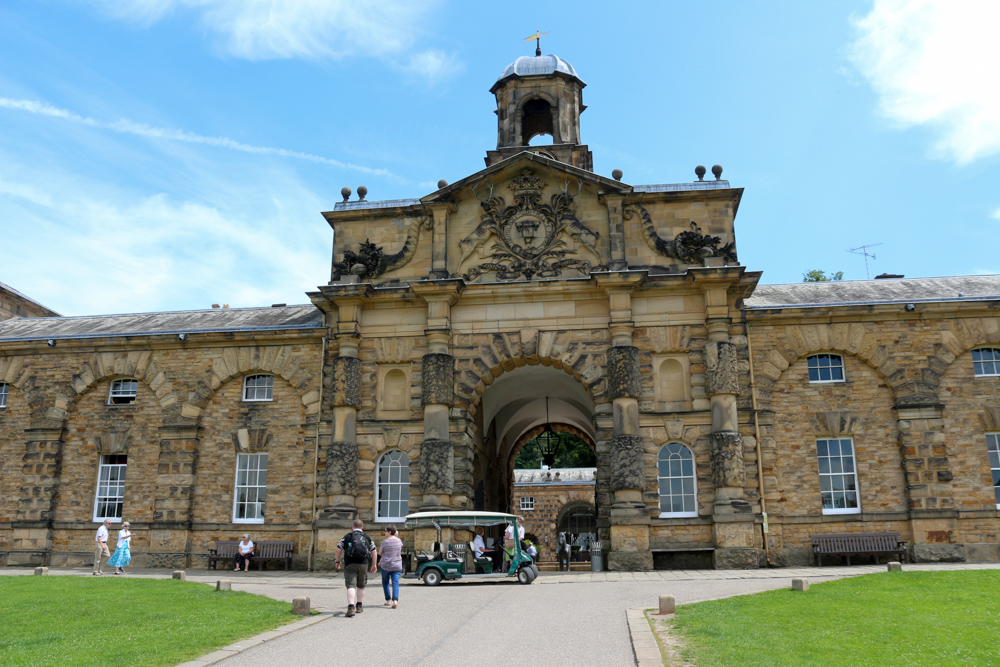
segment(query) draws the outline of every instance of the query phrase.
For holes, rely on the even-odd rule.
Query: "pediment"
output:
[[[583,186],[591,185],[599,192],[614,192],[624,194],[632,192],[632,186],[573,166],[530,151],[525,151],[501,161],[421,198],[421,203],[428,204],[459,201],[476,196],[473,190],[490,182],[499,183],[509,181],[519,176],[524,169],[530,168],[538,175],[555,182],[565,178],[576,191],[578,183]]]

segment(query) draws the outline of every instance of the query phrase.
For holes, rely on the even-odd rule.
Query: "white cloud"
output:
[[[997,209],[997,210],[993,212],[992,217],[996,219],[1000,220],[1000,208]]]
[[[436,49],[413,52],[413,47],[422,33],[421,24],[439,2],[413,2],[409,0],[93,0],[110,17],[149,26],[175,11],[185,10],[198,14],[203,26],[221,37],[224,50],[233,56],[253,60],[280,58],[331,59],[353,56],[372,56],[386,60],[401,68],[435,80],[455,70],[454,58]]]
[[[881,113],[905,127],[926,125],[939,133],[931,154],[963,164],[1000,152],[1000,43],[996,29],[1000,22],[1000,3],[995,0],[875,0],[872,10],[862,18],[852,21],[858,35],[849,48],[849,58],[878,94]]]
[[[373,168],[297,151],[280,148],[256,146],[245,144],[227,137],[208,137],[181,130],[155,127],[125,119],[109,122],[81,116],[73,112],[36,101],[0,97],[0,108],[23,111],[34,114],[57,118],[83,124],[88,126],[155,139],[199,144],[257,154],[278,156],[304,160],[373,175],[400,178],[387,170]]]

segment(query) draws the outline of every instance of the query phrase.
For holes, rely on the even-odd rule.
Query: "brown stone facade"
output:
[[[77,318],[11,318],[0,326],[0,564],[82,564],[89,557],[100,454],[127,455],[124,512],[134,530],[136,564],[175,567],[201,565],[213,541],[241,535],[294,541],[296,567],[327,568],[352,519],[400,525],[401,512],[452,510],[519,512],[513,469],[518,449],[544,426],[576,433],[595,448],[597,463],[592,486],[539,499],[548,514],[527,521],[552,530],[551,510],[589,492],[609,569],[647,569],[698,553],[722,569],[805,563],[810,559],[810,534],[899,531],[915,560],[1000,560],[1000,524],[986,439],[1000,432],[1000,361],[976,375],[972,357],[1000,347],[1000,278],[983,276],[802,285],[762,285],[751,258],[737,257],[735,220],[743,194],[712,168],[715,179],[643,186],[595,173],[578,129],[583,83],[563,60],[538,56],[497,81],[498,143],[484,169],[415,200],[344,200],[322,215],[335,231],[331,279],[307,294],[311,305]],[[267,453],[266,502],[261,523],[234,522],[237,460],[249,453]],[[850,507],[823,508],[824,484],[833,483],[817,441],[850,441],[857,488]],[[836,358],[844,378],[826,382],[809,381],[810,357]],[[243,401],[243,383],[250,374],[273,378],[271,401]],[[135,404],[108,405],[110,386],[118,379],[136,380]],[[518,142],[548,128],[570,144],[524,147]],[[433,530],[402,531],[407,546],[426,550],[437,537]],[[470,535],[446,528],[444,542],[466,542]]]

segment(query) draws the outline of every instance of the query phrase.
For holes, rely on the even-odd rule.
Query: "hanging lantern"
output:
[[[549,420],[548,397],[546,397],[546,419],[545,430],[534,439],[541,452],[543,465],[550,468],[554,465],[555,455],[561,443],[561,439],[559,435],[553,431]]]

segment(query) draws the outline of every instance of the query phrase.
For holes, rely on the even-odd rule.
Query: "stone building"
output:
[[[559,468],[555,469],[514,469],[513,511],[524,517],[526,536],[533,535],[539,561],[555,561],[559,532],[597,537],[595,498],[596,468]]]
[[[58,317],[59,314],[51,310],[0,281],[0,321],[17,317],[25,318],[38,317]]]
[[[694,183],[628,185],[620,171],[598,175],[580,132],[584,82],[566,60],[539,54],[514,61],[490,89],[497,101],[497,147],[487,151],[484,169],[418,199],[368,200],[366,188],[322,214],[335,231],[332,273],[300,306],[95,317],[13,319],[0,324],[0,563],[85,562],[97,520],[106,516],[131,519],[137,563],[170,567],[202,565],[211,542],[250,530],[257,539],[293,539],[298,567],[330,567],[334,547],[353,519],[399,523],[407,512],[448,508],[516,511],[513,463],[520,448],[548,425],[577,434],[595,448],[597,529],[611,569],[650,569],[663,554],[708,553],[717,568],[805,563],[813,533],[899,531],[918,560],[1000,560],[998,509],[1000,481],[1000,279],[992,276],[764,286],[738,255],[734,223],[743,191],[699,166]],[[404,532],[406,544],[423,549],[435,538],[430,531]],[[538,134],[553,137],[549,145],[529,145]]]

